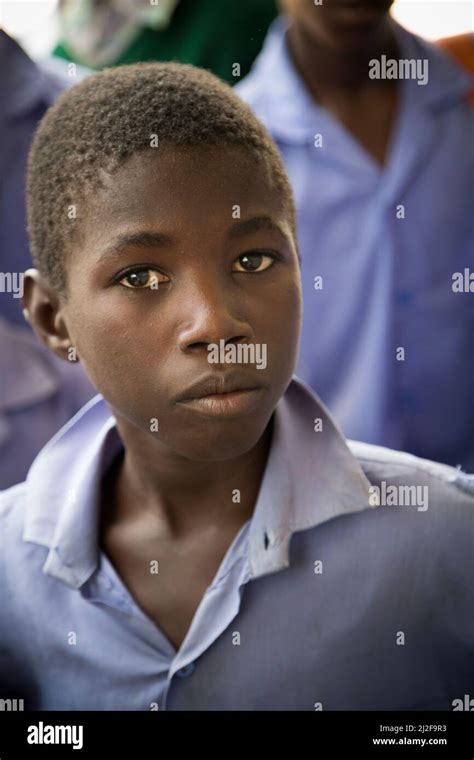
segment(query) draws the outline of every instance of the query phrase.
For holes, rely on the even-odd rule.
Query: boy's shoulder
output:
[[[370,484],[369,491],[373,500],[370,506],[386,506],[395,505],[416,507],[418,511],[434,510],[440,519],[444,513],[451,515],[459,508],[466,511],[467,518],[474,519],[474,475],[462,471],[460,467],[455,467],[419,457],[408,453],[358,441],[347,440],[347,445],[356,459]]]
[[[28,586],[32,568],[29,561],[31,555],[28,545],[24,541],[25,518],[27,498],[27,485],[25,481],[0,492],[0,606],[2,610],[0,617],[0,637],[4,636],[4,624],[8,625],[9,611],[15,601],[12,589],[19,591],[23,579]],[[36,560],[34,566],[39,567]],[[37,559],[41,561],[39,553]],[[44,563],[44,555],[41,559]]]
[[[16,484],[0,492],[0,565],[5,562],[19,565],[22,553],[32,551],[28,547],[28,541],[46,548],[50,545],[57,525],[64,513],[72,487],[86,480],[87,465],[96,445],[100,451],[101,433],[105,434],[104,422],[110,427],[114,422],[101,396],[98,394],[88,401],[49,441],[37,455],[31,466],[25,481]]]
[[[27,483],[25,481],[0,492],[0,564],[8,555],[12,551],[16,553],[18,562],[20,560],[18,554],[23,538],[25,511],[27,500]]]
[[[362,486],[359,492],[370,496],[374,488],[391,485],[421,487],[428,487],[431,499],[447,506],[459,501],[468,504],[474,511],[474,474],[469,474],[456,467],[417,456],[409,453],[346,438],[328,409],[322,401],[307,384],[295,376],[286,394],[288,401],[288,422],[294,429],[293,438],[288,448],[303,464],[309,478],[324,464],[326,474],[333,474],[332,482],[336,485],[343,478],[346,490],[349,486],[354,492],[358,485]],[[319,445],[313,436],[311,420],[320,419]],[[359,481],[353,477],[356,472],[360,474]],[[373,501],[367,506],[377,506]]]
[[[25,481],[14,485],[7,489],[0,492],[0,521],[3,528],[10,524],[21,522],[21,519],[24,514],[24,508],[26,500],[27,488],[27,482]],[[5,535],[2,529],[0,535]]]
[[[421,457],[407,452],[350,439],[345,439],[351,452],[356,458],[366,473],[376,479],[383,475],[393,477],[408,476],[412,478],[431,478],[441,484],[474,495],[474,474],[465,473],[461,468],[461,464],[457,467]]]

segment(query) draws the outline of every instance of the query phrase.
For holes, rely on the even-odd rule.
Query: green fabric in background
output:
[[[180,0],[167,29],[159,31],[145,28],[121,57],[111,65],[118,65],[149,61],[167,61],[172,60],[196,65],[210,70],[231,84],[235,84],[248,73],[252,63],[260,50],[269,25],[278,13],[274,0]],[[54,55],[78,63],[83,63],[73,58],[63,44],[59,43],[54,51]],[[232,76],[232,66],[239,62],[241,77]]]

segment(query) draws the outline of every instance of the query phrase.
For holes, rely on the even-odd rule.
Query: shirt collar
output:
[[[248,78],[243,80],[242,91],[252,92],[252,102],[255,106],[258,98],[258,113],[275,138],[294,143],[312,143],[324,110],[315,103],[295,67],[287,47],[285,37],[290,21],[284,17],[279,17],[271,25],[262,50],[255,62]],[[399,45],[401,59],[427,59],[429,76],[427,85],[419,85],[415,80],[403,80],[401,84],[410,100],[421,106],[429,109],[449,106],[467,98],[472,86],[472,77],[435,45],[409,32],[393,20],[394,29]]]
[[[289,566],[289,543],[293,533],[313,527],[337,516],[369,508],[370,484],[328,412],[309,388],[294,377],[275,409],[271,447],[256,506],[249,526],[249,560],[251,577],[257,577]],[[29,471],[26,483],[27,503],[23,540],[41,544],[49,549],[43,571],[78,589],[92,574],[98,565],[99,559],[97,504],[102,474],[122,447],[114,419],[103,398],[99,394],[65,425],[39,454]]]
[[[335,517],[369,508],[370,484],[357,460],[351,452],[342,433],[323,404],[308,386],[294,377],[275,411],[272,444],[257,503],[250,527],[250,567],[252,577],[257,577],[289,566],[289,549],[292,533],[315,527]]]
[[[23,539],[48,547],[49,553],[42,571],[57,578],[72,587],[79,588],[92,574],[97,566],[99,558],[98,532],[99,528],[97,506],[102,475],[122,446],[116,427],[115,420],[101,395],[96,395],[64,426],[56,434],[41,451],[32,464],[26,479],[26,509]]]

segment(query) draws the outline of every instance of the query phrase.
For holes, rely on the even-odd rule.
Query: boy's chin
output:
[[[217,463],[242,456],[252,449],[258,442],[265,431],[266,425],[257,429],[253,426],[252,430],[246,431],[242,429],[242,421],[234,421],[235,431],[229,430],[218,435],[206,435],[205,425],[200,435],[196,437],[187,437],[175,443],[172,447],[177,453],[191,461],[206,463]]]

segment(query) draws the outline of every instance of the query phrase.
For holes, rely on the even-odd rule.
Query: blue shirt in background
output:
[[[25,189],[27,154],[38,122],[62,91],[86,74],[85,69],[77,69],[75,78],[66,76],[64,64],[61,68],[55,63],[45,62],[38,66],[26,54],[17,43],[0,29],[0,489],[24,480],[31,464],[37,453],[53,435],[96,392],[80,366],[62,361],[43,345],[25,322],[22,312],[23,272],[32,265],[26,228]]]
[[[99,494],[105,470],[122,448],[115,421],[101,395],[94,399],[43,449],[32,466],[26,482],[0,494],[0,699],[24,698],[26,710],[344,710],[453,709],[453,701],[474,693],[474,569],[474,483],[457,469],[365,444],[346,442],[323,406],[305,384],[294,379],[275,409],[270,452],[253,515],[236,534],[211,584],[204,593],[179,651],[138,605],[99,545]],[[145,558],[142,572],[151,572]]]
[[[25,480],[30,466],[38,452],[48,441],[96,392],[84,372],[80,364],[63,361],[43,345],[31,330],[13,325],[0,317],[0,490]]]
[[[0,239],[0,272],[20,274],[32,266],[26,227],[25,189],[27,156],[34,133],[39,121],[61,92],[78,80],[54,72],[50,66],[38,67],[13,39],[0,29]],[[11,322],[25,326],[19,298],[3,288],[0,292],[0,315]]]
[[[272,25],[263,49],[247,78],[235,88],[269,129],[281,152],[294,190],[298,213],[304,306],[304,319],[298,375],[313,387],[329,407],[348,437],[412,452],[417,455],[474,470],[474,292],[453,292],[453,273],[474,273],[474,118],[467,101],[471,80],[445,53],[395,24],[401,58],[428,60],[428,83],[420,86],[416,80],[400,80],[400,100],[386,165],[382,168],[329,112],[315,102],[298,74],[285,43],[286,20],[279,19]]]

